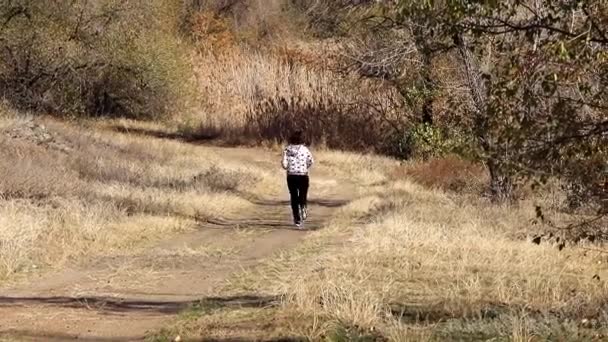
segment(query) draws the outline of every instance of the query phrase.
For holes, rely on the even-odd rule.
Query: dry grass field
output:
[[[516,205],[495,206],[479,195],[486,176],[481,169],[456,159],[401,164],[388,158],[316,149],[319,176],[312,196],[321,202],[335,195],[350,201],[343,207],[324,213],[319,228],[294,245],[292,239],[276,236],[279,245],[289,242],[290,248],[273,250],[257,263],[247,263],[243,257],[257,255],[245,241],[267,234],[274,221],[266,221],[264,230],[248,230],[247,225],[256,222],[250,215],[278,215],[285,221],[286,206],[260,212],[255,198],[274,198],[284,192],[281,173],[276,164],[277,148],[227,152],[182,141],[179,132],[164,125],[123,120],[86,121],[77,125],[48,118],[32,118],[4,110],[1,123],[2,139],[0,241],[0,272],[3,282],[26,284],[29,277],[80,264],[86,270],[91,261],[111,255],[132,255],[136,258],[155,258],[154,273],[165,258],[206,262],[216,258],[236,258],[207,298],[253,298],[256,305],[218,305],[217,301],[194,297],[174,322],[157,321],[158,332],[148,336],[150,340],[247,338],[252,339],[287,338],[336,341],[359,340],[485,340],[493,338],[518,341],[563,340],[601,340],[606,337],[607,255],[601,246],[583,244],[560,246],[559,240],[530,242],[540,228],[534,224],[534,203],[560,201],[559,195],[525,200]],[[239,226],[237,235],[173,250],[156,250],[158,243],[189,234],[205,223],[230,218]],[[143,269],[115,266],[111,274],[131,274],[130,281],[147,279]],[[272,239],[261,241],[259,246],[275,244]],[[167,278],[180,269],[167,268]],[[62,308],[51,306],[50,310],[60,315]],[[234,265],[250,265],[238,271]]]
[[[203,152],[188,144],[115,132],[109,128],[127,129],[129,122],[90,122],[83,127],[48,119],[35,119],[3,111],[1,120],[0,148],[0,190],[3,195],[0,201],[0,246],[0,279],[10,279],[35,268],[58,267],[70,259],[118,250],[129,250],[137,245],[144,245],[190,229],[198,222],[244,210],[251,204],[238,195],[239,191],[256,192],[271,191],[276,186],[272,175],[265,170],[224,160],[221,156],[209,151]],[[146,128],[154,132],[154,124],[148,124]]]
[[[336,172],[345,172],[359,179],[359,196],[337,213],[324,229],[312,234],[297,248],[273,256],[260,266],[237,275],[225,282],[224,295],[248,295],[277,298],[273,305],[255,308],[223,308],[204,301],[185,312],[182,319],[158,335],[158,340],[169,340],[177,336],[194,339],[229,340],[240,337],[262,340],[289,338],[296,340],[357,341],[443,341],[447,340],[572,341],[599,341],[607,338],[606,317],[608,262],[606,251],[584,244],[560,249],[558,243],[544,242],[538,245],[530,241],[537,230],[531,223],[534,216],[533,207],[529,202],[516,206],[496,206],[475,196],[457,194],[421,186],[407,179],[395,179],[395,166],[390,161],[378,158],[332,153],[323,156],[330,158]],[[419,172],[420,165],[398,167],[397,173]],[[415,166],[414,172],[400,170]],[[428,169],[430,181],[435,176]]]

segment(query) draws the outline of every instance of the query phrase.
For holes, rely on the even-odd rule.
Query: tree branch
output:
[[[472,22],[460,24],[461,28],[466,29],[470,29],[482,32],[488,34],[503,34],[513,32],[517,32],[535,30],[542,30],[563,35],[564,37],[575,38],[579,38],[588,32],[570,32],[560,28],[542,23],[543,20],[539,20],[534,22],[522,23],[515,23],[496,17],[489,17],[485,19],[495,22],[497,24],[484,24],[477,22]],[[608,45],[608,38],[601,35],[599,36],[591,36],[588,41],[604,45]]]
[[[606,34],[595,21],[592,16],[587,7],[587,3],[584,3],[583,8],[582,6],[583,11],[588,18],[591,23],[592,26],[600,37],[605,41],[608,41],[608,38]]]
[[[30,19],[30,16],[26,8],[22,6],[17,6],[12,8],[8,11],[8,15],[5,20],[1,28],[5,28],[10,22],[11,21],[18,16],[22,15],[29,19]]]

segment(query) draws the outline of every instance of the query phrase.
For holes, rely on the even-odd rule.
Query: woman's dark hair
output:
[[[288,140],[288,143],[294,145],[299,145],[304,144],[303,132],[300,130],[295,130],[290,136]]]

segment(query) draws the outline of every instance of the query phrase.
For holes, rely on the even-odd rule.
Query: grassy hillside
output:
[[[235,194],[238,189],[259,192],[271,191],[278,185],[267,171],[225,160],[220,156],[192,146],[150,137],[127,135],[130,125],[128,121],[108,121],[92,122],[82,125],[69,124],[49,118],[26,117],[2,110],[0,141],[2,145],[0,163],[0,206],[2,224],[0,230],[0,279],[12,278],[37,268],[43,269],[62,265],[67,262],[117,250],[132,250],[134,246],[143,247],[158,240],[194,228],[199,222],[216,217],[223,217],[247,208],[251,203]],[[145,129],[153,132],[160,126],[144,124]]]
[[[154,340],[294,339],[335,341],[552,340],[602,340],[608,337],[607,277],[608,143],[606,92],[608,44],[602,30],[608,11],[600,3],[576,12],[560,1],[528,17],[525,8],[497,8],[485,6],[525,6],[526,2],[481,2],[474,6],[442,7],[444,2],[388,1],[228,0],[142,0],[58,1],[0,0],[0,283],[6,283],[113,253],[133,253],[214,220],[242,217],[254,204],[250,198],[280,193],[284,185],[276,150],[294,128],[303,128],[320,167],[335,188],[354,187],[353,198],[298,247],[272,256],[261,265],[230,275],[214,295],[219,298],[241,296],[263,299],[264,306],[229,307],[202,300],[150,339]],[[228,156],[205,144],[255,147],[262,161]],[[487,32],[490,15],[497,15],[514,32]],[[518,26],[547,14],[556,27]]]
[[[310,235],[304,243],[294,250],[276,254],[258,267],[238,273],[227,280],[216,298],[258,298],[265,301],[258,307],[234,307],[203,300],[185,312],[173,325],[166,327],[150,340],[169,341],[179,336],[184,341],[203,339],[228,340],[243,338],[256,340],[367,341],[405,341],[488,340],[522,341],[569,340],[601,341],[606,335],[606,257],[602,249],[585,244],[560,247],[561,240],[544,236],[538,245],[532,242],[537,231],[530,223],[536,215],[526,202],[519,206],[495,206],[474,196],[459,195],[440,190],[431,190],[396,175],[413,166],[396,166],[391,160],[338,153],[325,154],[322,162],[333,163],[335,172],[342,172],[357,180],[360,195],[337,213],[323,229]],[[550,196],[543,200],[550,202],[558,200]]]

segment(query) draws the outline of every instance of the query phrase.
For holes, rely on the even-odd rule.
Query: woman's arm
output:
[[[287,149],[284,149],[283,151],[281,164],[283,169],[287,170],[288,168],[288,162],[287,153]]]
[[[310,151],[310,150],[307,149],[307,161],[306,159],[307,167],[310,168],[314,163],[314,159]]]

